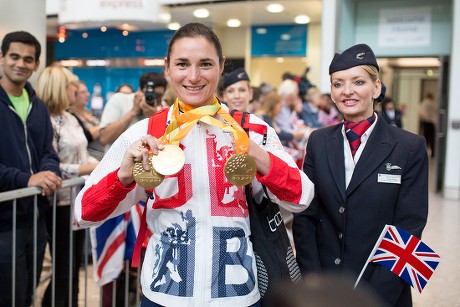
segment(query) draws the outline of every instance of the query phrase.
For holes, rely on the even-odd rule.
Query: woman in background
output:
[[[37,95],[48,106],[54,131],[53,145],[59,156],[62,175],[63,180],[90,174],[99,162],[90,156],[87,150],[88,143],[82,128],[75,117],[65,110],[69,107],[69,102],[75,99],[78,87],[75,80],[70,80],[64,68],[57,66],[48,66],[39,76],[37,82]],[[71,249],[70,244],[70,237],[73,227],[71,223],[71,203],[77,192],[74,188],[62,188],[57,192],[55,225],[53,222],[54,208],[48,211],[47,223],[50,239],[49,243],[54,265],[55,274],[51,277],[55,283],[55,306],[69,306],[69,261],[72,257],[73,291],[71,301],[73,305],[78,304],[78,277],[85,236],[84,230],[74,231],[73,245]],[[43,306],[51,306],[52,282],[50,282],[43,298]],[[51,239],[54,233],[55,240]],[[73,254],[69,255],[72,249]]]
[[[77,89],[75,99],[69,103],[69,107],[68,111],[75,116],[79,123],[82,127],[88,142],[88,150],[91,156],[92,156],[99,160],[102,160],[104,153],[104,146],[99,142],[100,132],[99,130],[100,120],[95,116],[87,109],[88,101],[90,94],[88,90],[85,82],[79,80],[76,81]]]

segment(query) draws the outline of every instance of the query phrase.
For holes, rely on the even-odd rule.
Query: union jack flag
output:
[[[376,244],[375,252],[369,262],[377,263],[385,267],[401,278],[421,293],[440,261],[440,256],[419,239],[407,232],[397,227],[390,225],[386,225],[383,230],[382,234]]]
[[[94,278],[99,287],[100,287],[118,278],[124,266],[124,260],[131,259],[136,239],[140,226],[143,211],[145,207],[145,202],[140,201],[127,212],[123,214],[108,220],[99,226],[90,228],[90,233],[94,266],[93,271]],[[151,232],[147,233],[143,246],[147,242]]]

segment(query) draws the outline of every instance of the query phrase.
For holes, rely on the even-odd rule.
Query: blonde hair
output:
[[[52,115],[60,114],[69,107],[69,102],[66,89],[70,82],[75,82],[77,79],[70,79],[71,75],[67,73],[65,68],[56,66],[49,66],[44,69],[38,78],[36,87],[37,95],[47,106]]]
[[[371,79],[375,82],[376,81],[380,78],[379,72],[375,66],[369,65],[359,65],[359,67],[360,67],[366,71],[369,75]],[[332,73],[330,76],[330,81],[332,81]]]
[[[369,75],[374,82],[378,80],[380,78],[379,73],[379,72],[375,66],[369,65],[362,65],[361,68],[363,68]]]
[[[279,95],[275,92],[270,92],[269,94],[263,95],[261,100],[262,102],[260,107],[258,111],[258,113],[268,115],[272,120],[274,117],[274,111],[278,103],[280,103],[281,99],[282,99],[280,95]]]

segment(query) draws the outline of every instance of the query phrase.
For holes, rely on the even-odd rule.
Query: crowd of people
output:
[[[226,165],[231,160],[244,159],[243,166],[255,170],[249,181],[254,199],[261,199],[266,193],[280,208],[299,265],[306,281],[310,274],[332,273],[357,278],[385,224],[396,225],[419,237],[426,223],[428,203],[428,165],[424,139],[402,129],[402,115],[391,98],[386,97],[375,55],[368,45],[358,44],[333,57],[329,70],[332,91],[324,94],[306,78],[286,72],[276,86],[266,83],[254,87],[244,67],[224,73],[225,59],[219,39],[211,29],[201,23],[190,23],[176,31],[169,44],[163,73],[148,72],[140,76],[137,90],[128,84],[121,84],[105,105],[100,119],[87,109],[90,94],[84,81],[59,64],[50,65],[40,73],[34,90],[28,80],[39,67],[40,45],[33,35],[23,31],[9,33],[3,39],[0,58],[4,73],[0,80],[0,123],[2,147],[0,151],[0,192],[33,186],[42,188],[35,213],[33,197],[19,198],[16,207],[15,292],[12,296],[12,251],[13,203],[1,203],[0,244],[0,306],[29,306],[42,266],[46,243],[50,246],[54,274],[42,302],[44,306],[68,306],[69,300],[77,304],[79,271],[83,250],[84,228],[89,227],[94,231],[117,218],[129,219],[129,209],[142,203],[146,222],[152,233],[143,251],[141,306],[263,306],[257,285],[256,256],[252,249],[248,211],[244,185],[235,184]],[[366,291],[365,300],[376,305],[411,306],[410,287],[385,268],[370,264],[356,291]],[[240,124],[231,115],[235,111],[248,112],[249,123],[265,127],[265,135],[250,130],[242,134]],[[82,190],[61,187],[63,180],[88,175]],[[114,284],[107,282],[102,292],[103,306],[110,306]],[[284,294],[303,295],[317,291],[306,283]],[[150,119],[165,111],[165,121],[152,123]],[[273,302],[282,302],[283,291],[274,291]],[[153,166],[155,159],[167,168],[163,174]],[[150,186],[143,186],[136,172],[138,168]],[[158,137],[151,133],[153,124],[163,132]],[[74,287],[70,291],[67,283],[71,275]],[[56,207],[49,208],[55,194]],[[36,236],[31,235],[35,224],[37,229]]]

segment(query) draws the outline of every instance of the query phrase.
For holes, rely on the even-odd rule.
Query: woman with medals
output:
[[[305,209],[313,198],[313,185],[306,175],[298,169],[289,154],[285,152],[274,130],[257,117],[250,114],[249,124],[267,127],[266,136],[251,130],[247,133],[228,112],[228,108],[220,103],[215,96],[219,78],[222,73],[225,61],[219,39],[206,25],[192,22],[180,28],[172,37],[165,60],[165,70],[177,95],[177,99],[168,112],[166,122],[152,122],[165,133],[157,139],[149,133],[149,118],[141,121],[131,127],[118,138],[90,177],[76,199],[75,214],[80,224],[85,226],[96,225],[107,219],[125,212],[138,201],[148,199],[146,207],[146,221],[153,234],[149,240],[142,268],[142,306],[260,306],[255,258],[249,237],[250,229],[247,203],[245,197],[245,185],[251,183],[254,197],[261,199],[264,195],[262,184],[266,186],[272,199],[287,210],[299,212]]]

